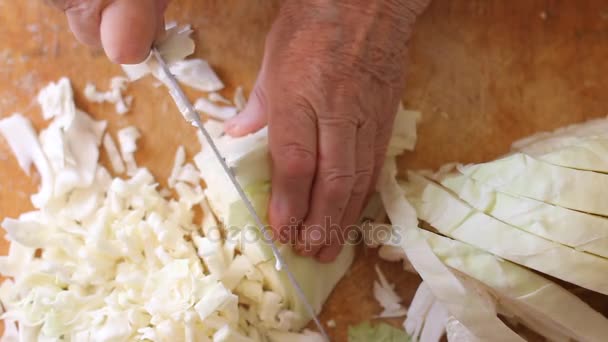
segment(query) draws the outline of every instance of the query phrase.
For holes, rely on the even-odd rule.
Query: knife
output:
[[[210,146],[219,162],[242,200],[253,219],[265,242],[271,249],[276,260],[277,270],[285,272],[290,282],[321,334],[326,341],[331,341],[326,331],[315,312],[313,306],[307,298],[302,288],[291,271],[274,242],[271,238],[268,230],[261,219],[229,166],[216,145],[211,136],[202,123],[199,115],[195,110],[157,49],[153,48],[152,53],[163,74],[162,80],[180,111],[187,120],[191,120],[193,124],[199,128],[206,142]]]

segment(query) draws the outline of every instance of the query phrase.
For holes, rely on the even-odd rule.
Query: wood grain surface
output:
[[[481,162],[504,154],[513,140],[533,133],[608,114],[608,3],[601,0],[568,1],[564,0],[436,0],[419,21],[412,41],[408,88],[404,96],[407,107],[423,111],[418,149],[400,158],[400,168],[435,168],[450,161]],[[67,75],[73,82],[78,105],[97,118],[108,119],[111,132],[134,123],[144,132],[137,158],[139,164],[147,166],[162,183],[168,177],[176,146],[184,144],[191,156],[198,148],[195,131],[182,120],[163,88],[155,87],[150,79],[132,84],[128,92],[136,97],[131,114],[119,118],[110,105],[92,105],[83,100],[82,89],[88,80],[105,89],[111,77],[121,73],[120,68],[108,62],[101,53],[81,46],[72,38],[64,18],[41,1],[22,1],[0,0],[0,118],[18,111],[30,117],[38,128],[44,126],[34,99],[37,91],[48,82]],[[223,94],[230,95],[235,86],[242,85],[250,91],[262,58],[264,38],[280,5],[279,1],[221,0],[173,0],[167,18],[194,25],[197,44],[196,56],[208,59],[229,87]],[[409,302],[420,280],[417,276],[404,272],[399,264],[392,264],[379,261],[374,250],[362,250],[349,273],[338,286],[328,302],[322,316],[323,320],[335,319],[337,327],[329,330],[336,341],[345,341],[347,326],[368,319],[380,311],[372,296],[373,264],[379,263],[391,281],[397,283],[399,293]],[[28,196],[37,189],[38,179],[27,177],[19,168],[4,140],[0,139],[0,218],[13,217],[31,208]],[[608,313],[606,297],[585,293],[585,298],[594,306]],[[3,241],[0,250],[6,252],[7,244]]]

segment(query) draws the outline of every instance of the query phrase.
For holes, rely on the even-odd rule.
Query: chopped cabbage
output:
[[[87,99],[88,100],[95,103],[102,103],[107,102],[115,105],[115,110],[117,114],[122,115],[126,114],[130,109],[133,100],[132,96],[123,97],[123,93],[126,89],[128,80],[127,78],[118,76],[119,77],[113,77],[110,82],[110,89],[105,92],[101,92],[91,83],[87,83],[84,90],[84,94]]]
[[[137,172],[137,166],[134,154],[136,152],[137,148],[136,142],[141,136],[137,128],[133,126],[129,126],[118,131],[118,140],[119,142],[121,155],[126,165],[127,175],[132,176]]]
[[[407,315],[407,310],[400,304],[402,300],[394,290],[394,284],[390,284],[377,264],[375,268],[379,281],[374,281],[373,293],[377,302],[382,306],[383,310],[378,317],[383,318],[401,317]]]
[[[200,59],[190,59],[186,60],[178,60],[169,65],[171,71],[175,76],[179,82],[201,91],[208,92],[215,92],[224,88],[224,85],[210,66],[207,61]]]
[[[9,255],[0,257],[0,274],[14,278],[5,280],[0,287],[0,300],[4,309],[0,316],[6,323],[5,340],[18,337],[23,341],[54,340],[85,340],[124,341],[130,340],[241,341],[285,340],[319,341],[320,335],[310,332],[296,333],[309,320],[300,315],[301,307],[280,282],[286,280],[263,261],[255,264],[243,251],[259,249],[247,247],[247,240],[237,244],[218,232],[218,226],[208,208],[203,218],[202,233],[199,225],[193,223],[195,206],[209,207],[198,181],[200,177],[193,164],[180,165],[175,184],[177,199],[163,197],[151,173],[146,168],[137,168],[134,158],[139,133],[135,127],[127,127],[119,132],[120,151],[129,168],[129,179],[113,178],[98,162],[100,143],[108,149],[109,134],[104,139],[105,122],[96,121],[74,107],[74,114],[50,110],[52,121],[39,140],[28,120],[18,114],[0,121],[0,132],[6,137],[24,169],[34,163],[43,180],[44,200],[34,201],[39,210],[23,214],[18,218],[5,218],[2,224],[10,241]],[[71,87],[45,95],[45,103],[67,105],[64,101]],[[320,306],[331,289],[313,287],[325,285],[320,282],[312,282],[309,292],[321,294],[312,297]],[[348,265],[343,263],[327,267],[334,285]],[[254,188],[258,198],[268,198],[268,187]],[[297,269],[309,262],[303,258],[293,263]],[[114,143],[114,156],[120,158]],[[265,201],[258,201],[257,206],[265,206]]]
[[[125,166],[117,147],[115,142],[110,133],[105,133],[103,140],[103,146],[105,150],[113,170],[116,174],[120,174],[125,172]]]

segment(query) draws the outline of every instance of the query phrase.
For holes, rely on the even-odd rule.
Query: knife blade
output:
[[[152,53],[163,74],[162,80],[176,104],[178,108],[187,120],[191,120],[193,124],[199,128],[205,140],[214,152],[214,154],[236,190],[248,211],[252,217],[265,242],[271,249],[277,263],[277,270],[285,272],[290,282],[315,324],[320,333],[326,341],[330,341],[329,336],[320,321],[312,305],[306,296],[301,286],[289,268],[278,248],[272,239],[266,227],[246,194],[236,178],[232,170],[228,165],[209,133],[205,128],[201,121],[200,116],[186,96],[178,82],[165,61],[157,49],[153,48]]]

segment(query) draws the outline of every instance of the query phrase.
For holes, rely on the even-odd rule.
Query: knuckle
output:
[[[281,173],[290,178],[308,177],[314,175],[316,164],[315,154],[311,151],[302,145],[294,142],[282,145],[276,150],[275,157],[275,168]]]
[[[359,198],[367,195],[369,188],[373,175],[373,169],[363,169],[357,171],[355,176],[356,180],[353,185],[352,192],[351,196]]]
[[[325,173],[322,177],[323,177],[325,192],[332,197],[336,197],[345,196],[350,192],[353,186],[354,182],[354,174],[350,172],[346,171],[337,170],[333,170]]]

